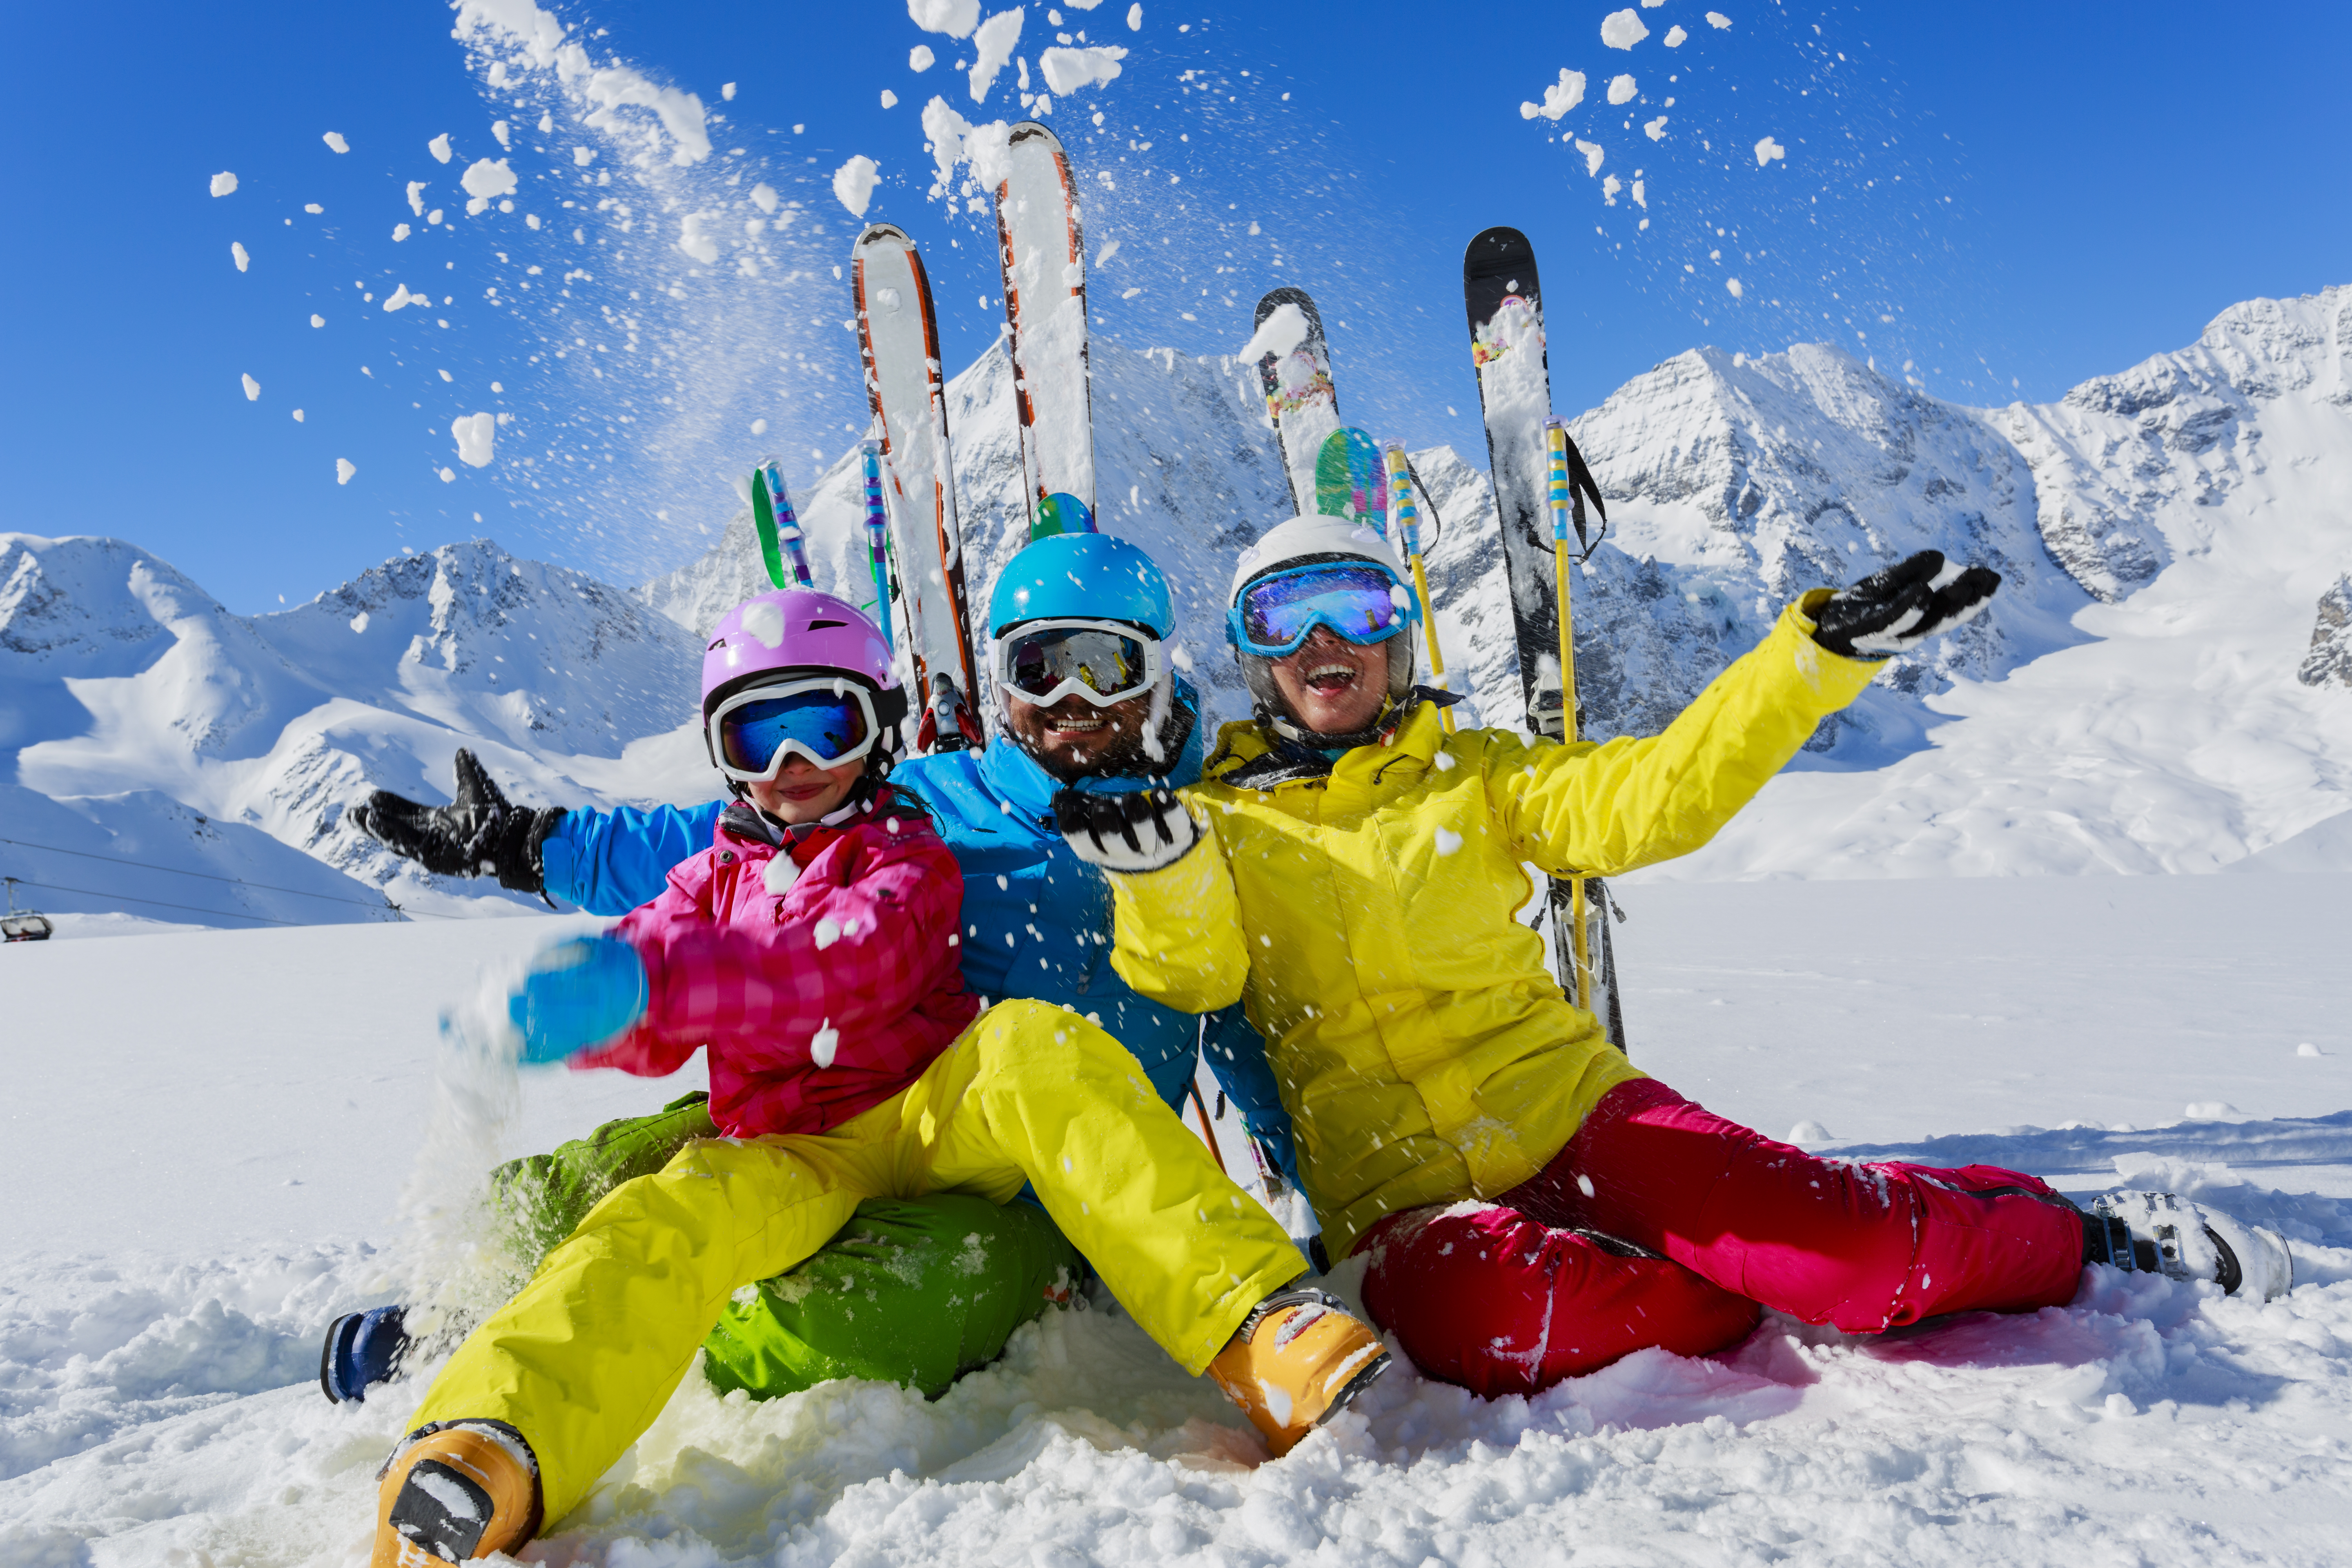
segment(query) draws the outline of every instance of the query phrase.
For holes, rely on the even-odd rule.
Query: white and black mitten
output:
[[[1949,566],[1939,551],[1924,551],[1837,592],[1816,612],[1814,640],[1828,651],[1855,658],[1885,658],[1910,651],[1933,637],[1963,624],[1981,611],[2001,581],[1998,574],[1987,568]]]
[[[1175,793],[1164,787],[1118,794],[1105,794],[1066,789],[1056,794],[1053,803],[1057,823],[1072,851],[1081,858],[1109,872],[1138,873],[1160,869],[1175,863],[1199,841],[1202,831]]]

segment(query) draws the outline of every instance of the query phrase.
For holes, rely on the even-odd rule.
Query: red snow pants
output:
[[[1356,1250],[1370,1255],[1362,1291],[1366,1307],[1426,1374],[1489,1396],[1533,1393],[1651,1345],[1691,1356],[1726,1348],[1751,1331],[1763,1306],[1852,1332],[1869,1332],[1962,1310],[2023,1311],[2070,1300],[2085,1256],[2079,1212],[2034,1177],[1984,1165],[1941,1171],[1901,1163],[1853,1164],[1822,1160],[1718,1117],[1647,1079],[1613,1088],[1541,1173],[1494,1200],[1427,1207],[1392,1215],[1367,1233]]]

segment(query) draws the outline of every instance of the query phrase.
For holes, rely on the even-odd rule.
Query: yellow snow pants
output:
[[[736,1289],[791,1269],[835,1235],[862,1199],[962,1191],[1005,1203],[1027,1183],[1135,1321],[1188,1372],[1198,1375],[1258,1301],[1307,1271],[1284,1229],[1222,1173],[1117,1040],[1076,1015],[1031,1001],[1008,1001],[986,1012],[908,1088],[827,1133],[692,1142],[658,1173],[615,1187],[545,1259],[528,1285],[467,1339],[435,1381],[410,1426],[468,1419],[504,1420],[524,1435],[540,1464],[548,1527],[568,1512],[660,1413]]]

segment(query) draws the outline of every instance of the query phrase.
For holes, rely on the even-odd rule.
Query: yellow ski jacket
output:
[[[1201,847],[1160,871],[1114,876],[1117,972],[1143,995],[1203,1013],[1242,1000],[1266,1048],[1297,1134],[1305,1183],[1337,1259],[1386,1214],[1437,1203],[1496,1196],[1538,1173],[1608,1089],[1642,1076],[1553,981],[1538,935],[1514,918],[1534,891],[1525,862],[1554,874],[1615,875],[1699,848],[1795,753],[1823,717],[1853,701],[1881,665],[1827,653],[1811,639],[1821,589],[1789,608],[1765,640],[1725,671],[1659,736],[1566,745],[1496,728],[1444,735],[1436,704],[1420,705],[1386,742],[1345,752],[1325,775],[1249,786],[1247,766],[1273,748],[1257,724],[1227,724],[1202,783],[1182,793],[1208,830]]]

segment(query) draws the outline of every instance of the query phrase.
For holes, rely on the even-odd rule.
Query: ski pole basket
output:
[[[6,912],[0,916],[0,938],[8,942],[48,940],[54,933],[54,923],[46,916],[30,909],[21,910],[16,907],[16,893],[18,879],[10,876],[5,879],[6,891]]]

